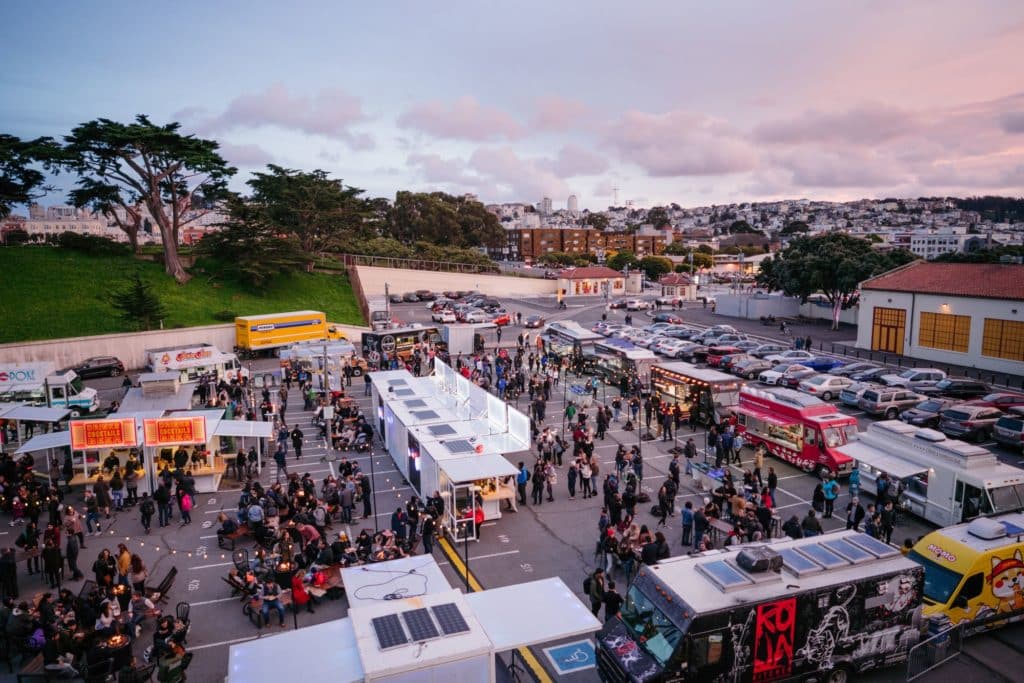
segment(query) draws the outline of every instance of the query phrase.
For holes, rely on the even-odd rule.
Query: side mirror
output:
[[[967,598],[959,594],[954,600],[953,607],[961,609],[966,609],[969,607]]]

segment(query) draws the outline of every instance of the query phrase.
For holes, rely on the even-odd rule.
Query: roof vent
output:
[[[915,435],[917,438],[931,442],[940,442],[946,440],[946,436],[941,432],[927,428],[921,428]]]
[[[781,571],[783,564],[783,559],[782,555],[773,549],[766,546],[751,546],[740,551],[736,557],[736,561],[739,566],[748,572],[761,572],[772,571],[776,572]]]
[[[987,518],[978,518],[971,521],[968,526],[967,530],[969,534],[984,540],[994,540],[1006,536],[1006,529],[1003,524],[995,520]]]

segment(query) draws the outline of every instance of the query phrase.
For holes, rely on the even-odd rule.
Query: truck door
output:
[[[979,609],[983,606],[982,596],[985,584],[983,572],[979,572],[969,576],[964,581],[950,604],[947,615],[954,624],[977,617]]]
[[[55,407],[59,407],[67,405],[66,387],[62,385],[50,385],[50,404]]]
[[[725,663],[724,649],[725,641],[722,633],[715,632],[692,636],[687,639],[689,654],[689,670],[696,673],[696,680],[709,680],[726,670]]]

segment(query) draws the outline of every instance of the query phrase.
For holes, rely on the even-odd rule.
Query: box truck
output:
[[[256,352],[308,341],[337,340],[347,339],[346,335],[336,326],[328,322],[324,312],[306,310],[262,315],[242,316],[235,318],[237,349],[249,352]]]
[[[163,348],[146,350],[147,368],[153,372],[179,372],[181,383],[196,382],[206,378],[224,379],[231,381],[249,376],[248,370],[242,367],[236,354],[223,352],[213,345],[202,344],[191,346]]]
[[[96,389],[85,387],[80,377],[72,370],[55,371],[53,362],[34,362],[17,364],[0,364],[0,401],[9,402],[21,402],[37,405],[48,405],[52,407],[67,407],[74,417],[96,411],[100,405]]]

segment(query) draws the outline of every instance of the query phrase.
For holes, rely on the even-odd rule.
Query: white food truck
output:
[[[53,362],[32,362],[16,364],[0,364],[0,401],[9,402],[22,402],[34,405],[45,405],[56,408],[66,408],[70,410],[73,417],[93,412],[100,406],[96,389],[84,387],[81,378],[72,370],[56,372]]]
[[[178,372],[182,383],[195,382],[207,377],[214,377],[231,381],[249,375],[248,370],[242,367],[236,354],[223,352],[213,345],[202,344],[193,346],[160,348],[146,351],[147,368],[155,373]]]

